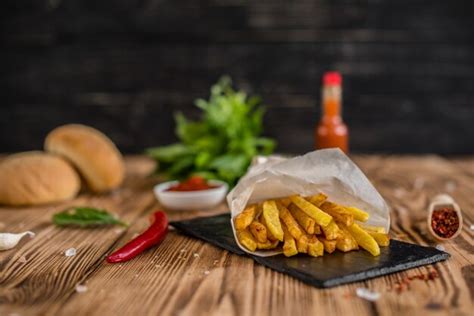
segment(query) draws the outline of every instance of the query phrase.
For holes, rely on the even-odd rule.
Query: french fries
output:
[[[294,195],[289,197],[266,201],[246,207],[244,211],[235,217],[234,222],[237,237],[241,245],[250,251],[263,250],[282,249],[284,255],[290,257],[302,252],[314,257],[322,256],[326,253],[330,254],[337,250],[346,252],[362,248],[374,256],[379,256],[381,247],[389,246],[390,238],[383,227],[373,226],[358,223],[367,221],[369,217],[368,213],[358,208],[342,206],[330,201],[326,195],[321,193],[313,196],[305,197]]]
[[[318,238],[314,235],[309,239],[308,246],[308,253],[309,255],[314,257],[323,256],[324,252],[324,246],[322,242],[318,240]]]
[[[309,239],[308,236],[304,235],[303,235],[298,239],[297,239],[296,243],[298,252],[301,253],[307,253],[308,251],[308,243]]]
[[[330,254],[334,252],[336,249],[337,240],[328,240],[324,238],[320,238],[320,240],[322,243],[324,247],[324,251]]]
[[[292,195],[294,196],[290,196],[290,200],[298,207],[309,216],[313,218],[316,222],[318,224],[323,227],[327,226],[331,221],[332,217],[328,214],[324,212],[316,206],[313,204],[307,201],[302,197],[297,195]]]
[[[373,237],[379,246],[383,246],[384,247],[389,246],[390,242],[390,238],[389,238],[388,234],[370,231],[368,230],[366,230],[369,235]]]
[[[281,220],[286,226],[291,235],[297,240],[304,234],[302,229],[290,212],[285,206],[278,202],[277,201],[277,206],[279,210],[279,216]]]
[[[321,210],[322,210],[330,215],[334,218],[334,220],[348,226],[352,225],[354,222],[354,217],[352,213],[347,210],[343,207],[331,202],[325,202],[320,205]]]
[[[288,257],[298,254],[296,243],[294,239],[289,232],[285,225],[283,223],[282,227],[284,234],[283,254]]]
[[[250,232],[246,229],[242,230],[238,230],[237,233],[237,237],[240,243],[246,248],[251,251],[255,251],[257,247],[257,243]]]
[[[375,240],[370,234],[365,231],[358,225],[354,223],[353,225],[347,227],[347,229],[351,234],[356,241],[361,247],[369,252],[374,256],[376,256],[380,255],[380,250],[379,246]]]
[[[316,223],[315,222],[312,218],[298,208],[295,204],[291,203],[288,207],[289,210],[293,216],[303,229],[309,234],[315,234]]]
[[[325,227],[321,227],[326,239],[331,240],[335,240],[341,237],[341,233],[340,229],[334,221],[331,221],[330,224]]]
[[[251,224],[255,217],[257,209],[256,205],[250,205],[241,213],[235,218],[235,222],[234,222],[236,230],[243,230],[245,229]]]
[[[250,231],[256,240],[256,241],[260,243],[264,243],[268,240],[267,237],[267,231],[266,226],[259,222],[255,220],[249,226]]]
[[[279,242],[278,240],[273,241],[267,240],[267,241],[263,243],[257,242],[257,249],[265,250],[274,249],[278,246]]]
[[[366,212],[358,208],[354,207],[345,207],[346,210],[353,214],[355,220],[363,222],[365,222],[368,220],[369,216],[370,215]]]
[[[279,219],[279,211],[274,200],[270,200],[263,203],[263,212],[262,216],[265,220],[267,228],[278,241],[283,241],[283,232],[280,220]]]
[[[321,193],[319,193],[319,194],[308,197],[307,200],[311,203],[318,207],[319,207],[326,201],[327,197],[325,194]]]
[[[355,238],[343,227],[342,226],[340,230],[341,233],[341,237],[337,239],[336,246],[337,249],[343,252],[347,252],[353,250],[359,249],[358,244]]]
[[[385,234],[386,232],[384,227],[377,226],[365,225],[365,223],[362,227],[364,230],[374,232]]]

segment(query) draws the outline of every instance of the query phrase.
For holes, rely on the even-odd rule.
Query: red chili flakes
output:
[[[437,271],[436,270],[432,270],[427,273],[426,274],[422,273],[416,275],[405,277],[401,280],[395,283],[391,288],[391,289],[395,290],[396,293],[399,294],[405,291],[410,290],[410,285],[413,280],[430,281],[435,279],[439,277],[439,275]]]
[[[459,227],[459,219],[457,214],[455,210],[451,208],[441,208],[443,209],[434,210],[432,214],[431,221],[431,225],[434,232],[439,236],[443,238],[449,238],[453,236],[457,231]]]

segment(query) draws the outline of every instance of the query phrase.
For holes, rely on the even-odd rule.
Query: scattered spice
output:
[[[449,238],[453,236],[457,232],[459,228],[459,218],[456,211],[454,209],[445,207],[440,209],[434,210],[431,217],[431,225],[434,232],[440,237],[445,238]]]
[[[425,282],[433,280],[439,277],[439,275],[437,271],[436,270],[432,270],[425,274],[423,273],[412,276],[405,277],[397,282],[396,282],[392,288],[393,289],[399,294],[405,291],[410,290],[410,285],[413,280],[418,280],[425,281]]]
[[[196,191],[212,189],[217,187],[217,186],[209,184],[204,178],[197,176],[193,176],[188,179],[170,187],[165,191],[176,191],[180,192],[189,191]]]

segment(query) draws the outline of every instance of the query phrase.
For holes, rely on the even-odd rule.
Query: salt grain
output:
[[[445,185],[446,192],[447,191],[451,193],[457,188],[457,184],[453,181],[448,181]]]
[[[168,226],[168,230],[171,231],[176,230],[173,226]]]
[[[439,244],[435,246],[435,248],[441,251],[445,251],[445,247],[441,245],[440,246]]]
[[[76,248],[71,248],[67,249],[64,253],[66,257],[70,257],[75,256],[77,252]]]
[[[26,263],[27,262],[27,258],[23,255],[19,257],[18,262],[21,263]]]
[[[198,259],[199,255],[198,253],[194,253],[193,255],[196,259],[197,257]]]
[[[209,275],[211,273],[209,272],[211,271],[208,270],[204,271],[205,276],[206,275]]]
[[[180,252],[183,253],[187,251],[185,249],[181,249]]]
[[[75,288],[76,292],[79,293],[83,293],[87,292],[88,289],[87,286],[79,284],[77,284]]]
[[[470,230],[474,230],[474,224],[471,224],[470,226]]]
[[[359,297],[369,301],[377,301],[380,297],[380,293],[372,291],[366,288],[357,288],[356,291],[356,295]]]

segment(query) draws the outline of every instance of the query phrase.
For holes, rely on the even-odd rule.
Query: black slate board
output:
[[[259,257],[248,254],[240,249],[234,239],[230,223],[230,214],[224,214],[216,216],[196,218],[191,220],[172,222],[171,225],[184,233],[204,240],[239,255],[248,255],[259,263],[277,271],[290,275],[306,283],[319,288],[327,288],[348,283],[365,280],[416,267],[430,264],[448,259],[451,255],[431,247],[425,247],[396,240],[392,240],[389,247],[381,247],[381,256],[375,257],[364,251],[355,251],[347,253],[336,252],[330,255],[314,258],[303,254],[288,258],[283,255],[268,257]]]

